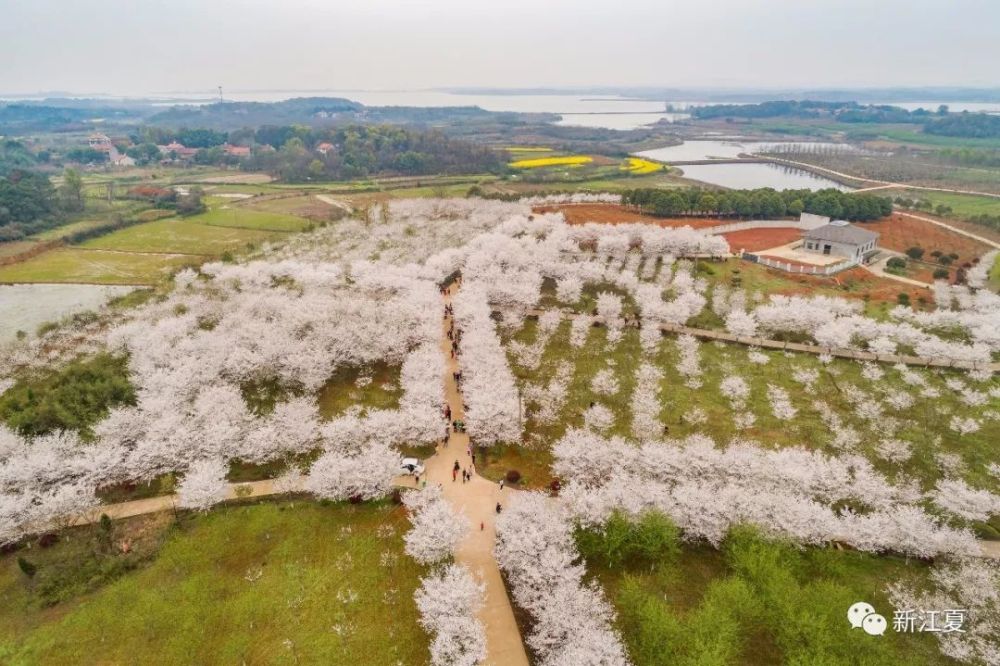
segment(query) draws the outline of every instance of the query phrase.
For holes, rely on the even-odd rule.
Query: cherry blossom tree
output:
[[[466,567],[454,563],[424,577],[414,596],[420,615],[420,623],[433,637],[430,647],[432,666],[474,666],[486,659],[486,640],[484,627],[477,617],[477,613],[484,603],[485,587],[476,581]]]
[[[411,491],[404,494],[403,499],[404,503],[410,511],[410,518],[413,528],[404,536],[406,553],[422,564],[436,563],[452,556],[458,544],[470,530],[469,523],[465,516],[453,510],[450,505],[443,497],[439,486],[433,485],[419,491]]]
[[[229,488],[226,478],[228,471],[228,466],[220,459],[213,458],[196,461],[189,466],[188,470],[179,484],[177,489],[178,505],[183,508],[205,511],[226,499]]]

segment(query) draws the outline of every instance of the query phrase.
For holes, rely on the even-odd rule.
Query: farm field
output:
[[[428,637],[418,625],[413,593],[424,569],[402,553],[402,534],[410,527],[402,508],[385,503],[365,506],[321,505],[304,499],[223,508],[206,515],[186,514],[175,527],[168,514],[114,526],[114,539],[131,538],[137,551],[133,556],[99,550],[99,527],[74,529],[51,548],[0,556],[0,589],[5,602],[0,609],[0,653],[8,663],[125,663],[141,653],[149,664],[208,663],[316,663],[320,661],[393,665],[427,664]],[[39,568],[33,586],[26,583],[15,562],[18,555],[29,558]]]
[[[744,230],[723,234],[733,251],[737,252],[742,249],[748,252],[755,252],[787,244],[800,239],[802,235],[801,230],[789,228],[763,228]]]
[[[16,241],[0,243],[0,260],[11,257],[17,256],[30,251],[36,247],[36,243],[29,240],[23,241]]]
[[[137,225],[82,243],[83,248],[112,250],[137,253],[172,253],[211,256],[242,249],[247,246],[280,239],[285,235],[279,232],[260,229],[247,229],[200,223],[199,216],[185,219],[170,219]],[[222,221],[226,219],[217,214],[207,213],[209,220]]]
[[[304,219],[277,211],[255,210],[242,205],[226,205],[213,208],[206,212],[183,220],[189,222],[219,227],[254,230],[287,232],[302,231],[309,223]]]
[[[93,250],[77,247],[62,247],[45,252],[24,261],[0,267],[0,282],[9,283],[46,283],[86,283],[116,285],[152,284],[166,277],[168,273],[181,267],[201,262],[198,257],[166,253],[141,253]]]
[[[687,226],[697,229],[707,228],[728,223],[728,220],[704,218],[662,218],[630,210],[621,206],[612,204],[575,204],[567,205],[540,206],[535,208],[536,212],[562,212],[568,224],[584,224],[591,222],[616,224],[617,223],[640,223],[653,224],[664,227],[680,227]]]
[[[955,253],[959,255],[958,264],[977,258],[992,248],[984,243],[933,224],[911,217],[893,213],[889,218],[857,225],[863,228],[880,233],[879,246],[905,253],[909,247],[918,246],[925,249],[925,256],[938,249],[945,254]]]

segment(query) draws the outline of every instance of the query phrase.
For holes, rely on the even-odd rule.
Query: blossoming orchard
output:
[[[715,644],[719,663],[735,663],[751,637],[739,612],[773,601],[784,619],[763,640],[781,645],[809,612],[816,613],[812,639],[855,649],[857,663],[904,663],[912,648],[922,663],[1000,664],[1000,380],[1000,296],[988,287],[991,254],[969,271],[966,284],[935,283],[924,309],[901,304],[874,314],[861,299],[745,286],[722,267],[740,264],[723,237],[707,230],[644,224],[567,223],[562,212],[538,212],[540,206],[619,201],[603,193],[504,202],[473,198],[396,200],[269,247],[242,262],[213,262],[175,273],[171,288],[139,305],[12,343],[2,350],[0,390],[14,396],[38,376],[102,354],[123,360],[131,396],[101,405],[97,419],[78,428],[30,428],[15,419],[0,425],[0,543],[9,549],[89,523],[167,509],[201,520],[223,507],[286,497],[289,513],[315,503],[345,514],[369,503],[406,516],[403,552],[423,572],[415,594],[379,601],[416,609],[431,664],[615,665],[655,663],[650,654],[670,655],[680,663],[706,663]],[[966,631],[945,636],[863,635],[844,619],[848,604],[864,600],[891,619],[891,606],[967,608]],[[755,582],[746,549],[783,548],[760,568],[802,558],[803,568],[782,570],[794,595]],[[686,625],[698,611],[721,632],[700,637],[705,653],[683,643],[695,636],[657,628]],[[829,587],[825,597],[794,576],[806,571]],[[331,616],[329,623],[349,632],[350,622]]]

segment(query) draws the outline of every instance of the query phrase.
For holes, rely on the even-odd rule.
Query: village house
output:
[[[316,147],[316,152],[325,155],[334,150],[335,146],[329,142],[321,142]]]
[[[828,224],[804,231],[802,236],[804,250],[826,255],[840,256],[862,263],[877,252],[879,234],[859,227],[842,220],[834,220]]]
[[[174,141],[169,144],[157,146],[165,159],[170,159],[174,154],[179,159],[191,159],[199,150],[195,148],[189,148],[178,142]]]
[[[130,167],[135,166],[136,163],[134,159],[124,153],[119,152],[117,148],[112,145],[108,152],[110,165],[118,167]]]
[[[101,151],[106,152],[112,147],[112,140],[107,135],[100,133],[93,133],[88,138],[88,144],[90,148]]]
[[[228,156],[240,158],[247,158],[251,156],[251,148],[247,146],[232,145],[227,143],[223,145],[223,152]]]

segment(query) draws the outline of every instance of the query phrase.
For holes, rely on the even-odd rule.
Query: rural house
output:
[[[840,256],[860,262],[871,256],[877,249],[879,234],[853,225],[843,220],[834,220],[828,224],[808,230],[803,232],[803,244],[805,250],[827,255]]]
[[[248,146],[244,146],[232,145],[227,143],[223,145],[223,152],[228,156],[240,158],[246,158],[251,156],[251,148]]]

